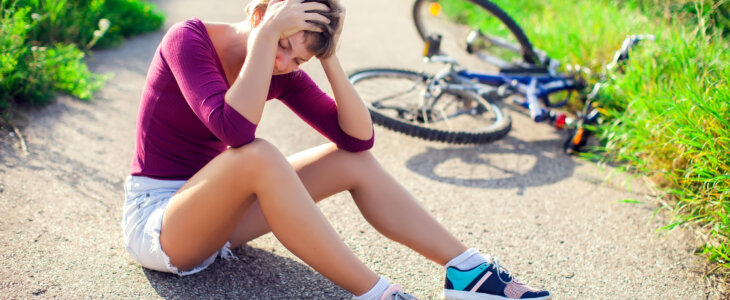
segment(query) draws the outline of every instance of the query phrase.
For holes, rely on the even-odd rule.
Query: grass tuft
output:
[[[96,74],[90,71],[84,61],[84,57],[90,48],[113,46],[119,44],[125,37],[155,30],[161,26],[164,19],[163,15],[155,10],[153,5],[143,0],[0,0],[0,96],[0,118],[10,119],[13,106],[21,104],[46,104],[58,93],[66,93],[84,100],[90,99],[93,92],[99,89],[109,76]]]
[[[647,175],[663,190],[662,196],[675,219],[661,229],[666,230],[689,225],[696,227],[703,242],[696,252],[708,259],[715,275],[730,284],[730,143],[730,44],[726,39],[730,22],[730,1],[722,0],[552,0],[530,1],[528,5],[520,1],[492,0],[516,20],[536,47],[542,49],[565,64],[580,64],[600,73],[626,35],[644,33],[655,34],[657,42],[643,44],[631,53],[631,58],[624,67],[624,73],[611,73],[606,86],[599,95],[602,111],[608,118],[596,129],[602,141],[603,159],[623,163],[625,169]],[[459,0],[442,0],[444,7]],[[635,203],[629,199],[623,203]]]

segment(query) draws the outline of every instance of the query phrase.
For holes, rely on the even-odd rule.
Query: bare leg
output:
[[[290,165],[274,146],[262,140],[257,140],[240,148],[227,150],[214,159],[190,179],[171,200],[170,204],[163,217],[160,239],[163,250],[169,255],[172,264],[183,270],[193,268],[216,251],[229,240],[236,227],[255,201],[257,205],[257,210],[265,219],[275,235],[284,246],[316,270],[337,284],[356,295],[367,292],[378,280],[378,276],[356,258],[325,219]]]
[[[406,191],[393,177],[389,175],[369,152],[352,153],[338,149],[332,144],[326,144],[296,154],[288,158],[314,201],[318,201],[344,190],[349,190],[366,220],[387,237],[405,245],[437,263],[443,265],[467,249],[464,245],[446,230],[421,207],[411,194]],[[256,201],[240,223],[231,239],[232,246],[238,246],[270,231],[261,213],[258,202]]]

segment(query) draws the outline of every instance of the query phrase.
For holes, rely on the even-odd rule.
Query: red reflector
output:
[[[556,128],[560,129],[564,129],[566,125],[566,120],[567,116],[564,114],[559,114],[556,118],[554,125]]]

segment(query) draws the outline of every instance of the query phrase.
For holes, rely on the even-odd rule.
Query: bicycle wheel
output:
[[[511,128],[511,120],[508,114],[497,104],[488,101],[476,93],[443,89],[432,97],[423,96],[432,94],[427,92],[429,77],[422,73],[404,70],[387,69],[369,69],[353,72],[349,78],[370,111],[373,122],[395,131],[423,139],[461,144],[487,143],[504,137]]]
[[[425,41],[429,35],[438,34],[442,36],[441,47],[443,52],[456,58],[471,69],[478,67],[485,68],[484,62],[507,72],[528,68],[538,71],[544,70],[541,60],[522,30],[512,18],[492,2],[485,0],[416,0],[413,7],[413,18],[420,37]],[[480,59],[467,58],[472,54]]]

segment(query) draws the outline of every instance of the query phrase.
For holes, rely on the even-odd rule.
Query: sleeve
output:
[[[370,149],[374,143],[374,135],[368,140],[361,140],[349,135],[340,128],[338,121],[337,106],[334,100],[320,89],[312,79],[303,71],[297,70],[287,77],[287,82],[276,81],[277,84],[282,84],[283,92],[278,98],[302,119],[316,130],[338,146],[340,148],[352,152],[358,152]]]
[[[194,21],[187,21],[173,26],[164,37],[159,50],[162,59],[168,66],[190,108],[212,133],[223,142],[232,147],[239,147],[251,142],[254,138],[257,125],[252,123],[225,102],[225,95],[228,89],[226,78],[221,73],[214,55],[215,50],[206,37],[205,29],[195,25]]]

